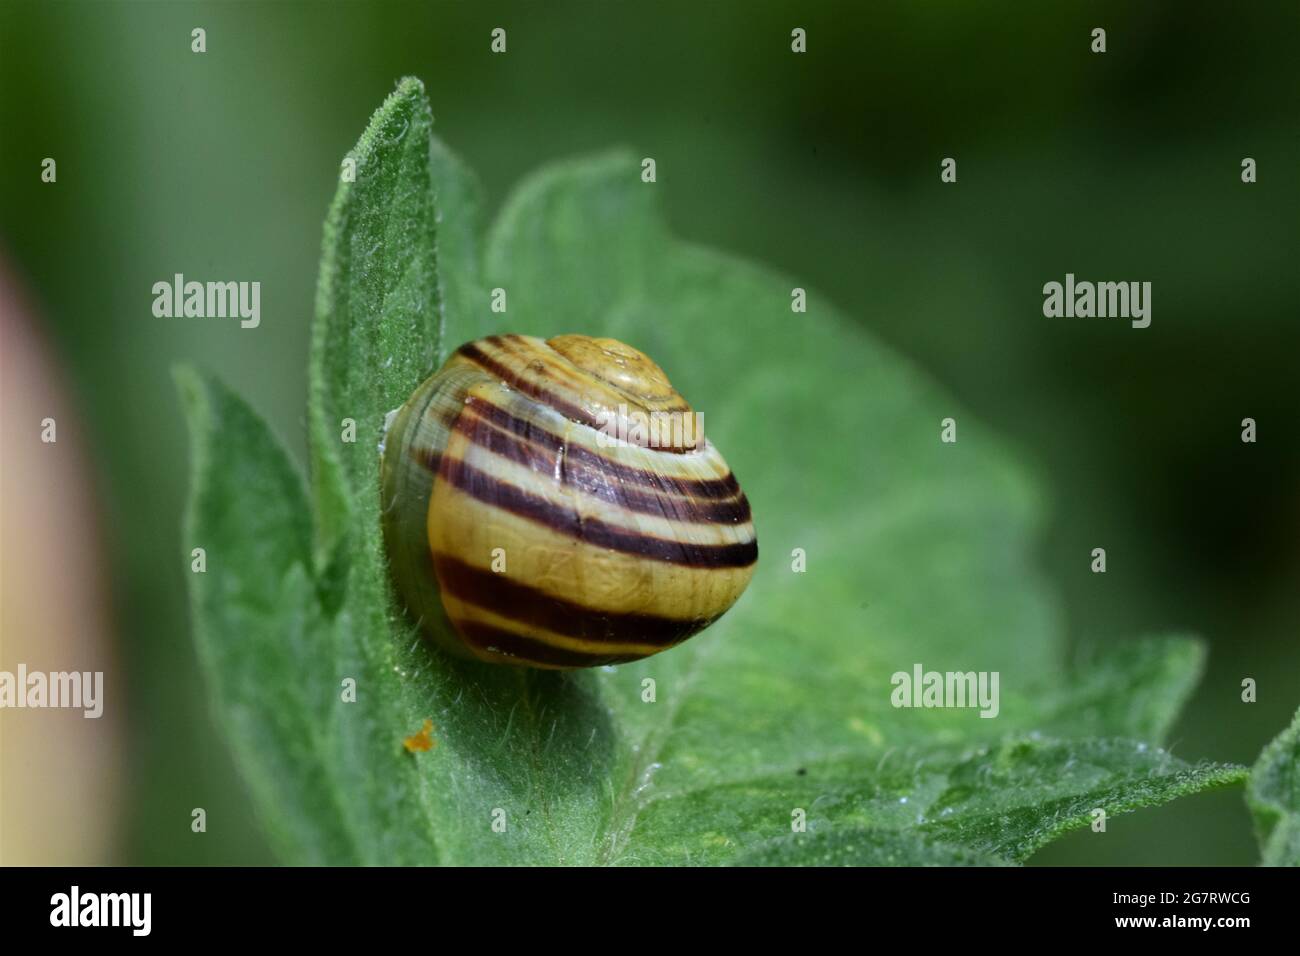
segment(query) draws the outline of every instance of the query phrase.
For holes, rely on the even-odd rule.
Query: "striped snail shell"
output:
[[[393,414],[385,433],[381,471],[385,542],[396,586],[408,609],[439,644],[453,653],[489,661],[558,670],[633,661],[672,647],[708,626],[734,604],[750,581],[757,558],[757,545],[748,502],[722,456],[704,437],[701,421],[648,356],[615,340],[569,335],[546,339],[504,334],[465,344]]]

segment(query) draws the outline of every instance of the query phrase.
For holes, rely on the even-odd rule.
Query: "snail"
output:
[[[465,344],[389,418],[381,448],[381,493],[385,546],[397,591],[411,614],[440,646],[453,653],[486,661],[550,669],[567,669],[630,662],[670,648],[709,626],[738,600],[754,572],[758,551],[748,500],[719,452],[703,435],[702,422],[655,363],[640,351],[612,339],[567,334],[547,339],[500,334]]]

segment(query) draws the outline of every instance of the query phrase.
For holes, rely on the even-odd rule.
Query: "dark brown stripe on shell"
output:
[[[594,518],[583,518],[571,509],[559,507],[542,497],[495,478],[457,458],[443,455],[438,459],[437,476],[479,501],[504,510],[590,545],[663,562],[687,566],[718,568],[751,566],[757,559],[757,541],[712,545],[667,539],[623,529]]]
[[[560,475],[563,482],[582,493],[631,511],[685,523],[740,524],[750,521],[751,511],[745,496],[730,500],[699,499],[667,493],[641,491],[622,482],[612,469],[603,466],[615,464],[603,457],[598,464],[585,463],[580,459],[568,455],[566,450],[557,451],[526,441],[496,427],[478,415],[461,413],[454,424],[453,429],[478,446],[541,474],[551,476]],[[466,405],[466,411],[472,411],[478,403]]]
[[[662,493],[694,498],[726,499],[740,497],[740,487],[733,474],[714,479],[698,479],[678,478],[620,463],[578,444],[570,443],[541,425],[515,416],[491,402],[469,398],[464,406],[497,427],[527,441],[537,444],[553,455],[564,454],[567,463],[572,463],[599,470],[622,482],[649,487]]]
[[[435,554],[432,563],[441,589],[460,600],[510,619],[552,632],[586,640],[652,645],[661,649],[673,646],[712,623],[714,618],[695,620],[672,619],[649,614],[607,611],[564,599],[511,579],[506,574],[478,568],[448,554]]]
[[[600,425],[584,410],[537,383],[517,374],[488,354],[475,343],[471,342],[458,348],[458,353],[507,385],[552,408],[567,418],[595,428]],[[497,336],[487,340],[499,345]]]
[[[513,371],[500,361],[489,354],[474,341],[459,347],[457,353],[518,391],[549,407],[570,420],[598,430],[602,427],[596,416],[534,379]],[[522,357],[502,336],[492,336],[482,340],[514,357]],[[679,454],[690,452],[695,449],[673,447],[669,445],[645,446],[652,451]],[[689,406],[682,405],[661,410],[671,411],[675,408],[682,412],[689,412]],[[518,336],[511,336],[512,341],[521,341]],[[543,360],[537,358],[538,363],[546,367]]]
[[[638,659],[641,655],[634,654],[612,655],[584,652],[553,646],[538,638],[470,620],[453,620],[452,624],[465,641],[473,647],[484,650],[492,650],[520,661],[565,668],[588,667],[620,663]]]

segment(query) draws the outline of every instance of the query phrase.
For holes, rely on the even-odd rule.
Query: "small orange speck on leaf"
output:
[[[431,736],[433,725],[432,720],[426,719],[420,731],[404,739],[404,746],[408,752],[414,753],[421,752],[426,752],[432,749],[437,743]]]

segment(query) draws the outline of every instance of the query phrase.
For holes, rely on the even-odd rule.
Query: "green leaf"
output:
[[[1005,866],[1010,864],[1004,859],[933,839],[914,831],[898,830],[841,828],[815,831],[773,839],[756,845],[735,858],[731,865],[744,866]]]
[[[986,865],[995,861],[1020,860],[1064,832],[1091,824],[1095,809],[1105,810],[1106,818],[1206,789],[1241,782],[1245,769],[1211,764],[1189,765],[1156,748],[1126,740],[1063,741],[1024,736],[960,753],[904,752],[890,755],[869,768],[856,761],[835,761],[807,768],[802,787],[818,796],[807,818],[808,835],[790,834],[741,855],[739,862],[908,865],[963,863]],[[666,835],[690,832],[690,816],[717,818],[721,806],[736,806],[740,800],[755,801],[766,781],[747,781],[694,794],[692,806],[680,806],[666,812],[653,805],[647,817]],[[779,799],[770,802],[769,815],[780,812]]]
[[[295,670],[317,603],[305,570],[310,566],[310,517],[301,479],[260,419],[221,385],[184,367],[174,372],[192,438],[192,491],[182,536],[198,651],[208,676],[216,715],[223,723],[270,831],[283,852],[305,859],[341,858],[347,849],[346,822],[324,780],[328,770],[315,755],[316,728],[290,719],[302,695],[313,693],[302,681],[284,679]],[[201,573],[194,570],[192,551],[203,548]],[[305,676],[315,685],[321,670],[313,667]]]
[[[366,132],[347,158],[355,162],[355,182],[343,175],[325,224],[310,364],[309,419],[315,500],[322,555],[328,556],[353,527],[359,500],[374,494],[378,447],[385,413],[400,404],[411,388],[430,372],[439,354],[444,321],[442,291],[437,280],[435,199],[430,177],[432,117],[419,80],[406,79],[375,113]],[[355,421],[356,441],[350,445],[342,441],[345,420]]]
[[[995,747],[973,751],[942,772],[940,796],[923,811],[927,818],[921,829],[937,831],[947,840],[1019,860],[1064,832],[1089,825],[1096,809],[1104,810],[1107,817],[1159,804],[1184,795],[1244,781],[1245,768],[1204,762],[1189,765],[1159,748],[1129,740],[1096,739],[1063,741],[1029,737],[1006,740]],[[922,769],[913,775],[917,786],[923,790],[934,775]]]
[[[288,861],[427,863],[992,863],[1018,860],[1067,828],[1086,825],[1095,806],[1114,814],[1240,779],[1240,769],[1186,764],[1157,748],[1200,671],[1202,649],[1185,638],[1136,643],[1075,669],[1066,669],[1060,611],[1031,559],[1042,501],[1004,447],[934,384],[811,292],[807,314],[790,311],[794,279],[673,238],[633,155],[620,152],[547,168],[520,185],[483,241],[478,232],[479,187],[431,132],[431,116],[418,81],[404,79],[355,148],[358,181],[341,185],[327,223],[311,363],[312,507],[279,450],[248,411],[212,384],[190,386],[210,412],[191,412],[197,462],[190,532],[239,557],[194,585],[196,632],[237,756]],[[571,331],[620,337],[655,357],[705,419],[752,501],[763,556],[748,594],[715,627],[684,645],[636,664],[577,673],[531,672],[449,659],[417,635],[392,596],[380,532],[376,450],[384,419],[453,346],[496,330],[549,336]],[[892,676],[923,670],[997,672],[998,710],[895,708]],[[249,472],[280,489],[255,506],[242,507]],[[430,719],[435,747],[413,755],[400,744]],[[488,310],[487,287],[507,290],[506,316]],[[945,417],[959,422],[955,445],[938,440]],[[356,703],[339,701],[344,677],[357,679]],[[357,421],[356,443],[341,440],[341,419]],[[807,553],[807,573],[790,570],[794,548]],[[230,594],[258,594],[252,605],[227,607]]]
[[[1262,852],[1262,863],[1273,866],[1300,866],[1300,711],[1298,711],[1290,726],[1266,746],[1251,771],[1247,791],[1247,801],[1253,814]]]
[[[434,845],[413,762],[401,747],[405,726],[387,703],[401,693],[399,676],[363,656],[353,642],[346,613],[331,621],[323,613],[311,571],[311,516],[301,478],[262,420],[220,383],[183,368],[175,373],[193,442],[193,483],[183,536],[186,563],[197,546],[205,550],[206,570],[188,575],[195,634],[219,722],[223,724],[275,845],[284,858],[309,863],[424,862],[433,859]],[[356,680],[358,704],[343,704],[343,680]]]
[[[460,345],[462,340],[446,341],[445,330],[450,325],[455,335],[477,338],[491,333],[494,316],[488,308],[488,296],[482,285],[480,271],[482,190],[477,178],[436,136],[430,136],[430,178],[433,191],[436,226],[436,250],[435,259],[442,311],[439,333],[440,341],[435,366],[442,363],[451,349]],[[403,379],[394,383],[397,397],[403,401],[410,390]]]
[[[1074,665],[1068,680],[1054,690],[1046,689],[1029,703],[1042,715],[1038,726],[1043,731],[1075,737],[1122,737],[1155,743],[1164,742],[1175,720],[1202,676],[1205,659],[1205,645],[1190,637],[1167,637],[1127,643],[1106,649],[1105,655],[1094,653]],[[1013,698],[1013,706],[1023,702]]]
[[[1062,673],[1059,614],[1028,561],[1040,506],[1033,489],[994,441],[904,361],[871,341],[814,295],[809,316],[790,313],[790,291],[800,283],[670,238],[656,210],[653,185],[640,183],[633,156],[615,154],[542,172],[523,186],[502,213],[487,247],[489,283],[510,289],[512,329],[550,335],[559,315],[570,329],[619,336],[664,361],[678,387],[707,415],[710,430],[751,497],[764,556],[746,602],[707,633],[672,652],[600,676],[608,699],[615,700],[639,754],[616,797],[607,858],[659,858],[645,848],[673,839],[676,856],[711,860],[710,845],[730,849],[725,833],[706,825],[720,813],[734,833],[748,818],[788,827],[798,770],[828,757],[867,769],[892,750],[942,747],[1033,730],[1139,736],[1156,743],[1199,672],[1202,651],[1189,641],[1169,640],[1135,647],[1079,677]],[[890,705],[889,676],[919,663],[931,669],[1000,671],[1003,709],[998,719],[984,722],[965,710],[898,711]],[[700,818],[686,812],[661,828],[641,812],[737,780],[745,786]],[[656,678],[667,719],[640,704],[635,690],[646,676]],[[788,797],[785,812],[745,805],[742,793],[767,801],[772,789]],[[940,420],[950,414],[960,421],[956,445],[939,443]],[[791,574],[788,555],[798,546],[808,553],[808,573]],[[1168,797],[1152,787],[1137,792],[1151,803]]]

